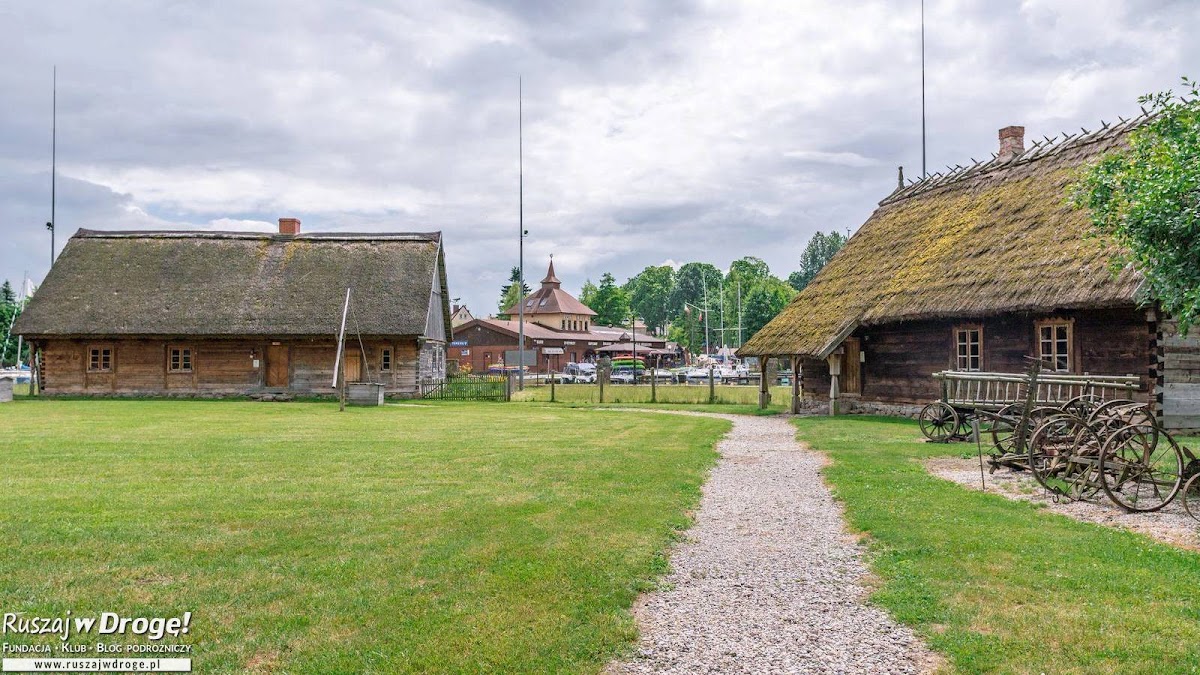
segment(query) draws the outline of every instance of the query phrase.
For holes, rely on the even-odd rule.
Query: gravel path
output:
[[[671,554],[671,571],[660,590],[643,597],[635,611],[642,634],[635,657],[610,665],[609,672],[804,673],[917,673],[937,665],[935,658],[907,628],[897,625],[884,611],[866,603],[861,549],[845,531],[842,515],[819,474],[823,459],[794,441],[794,427],[784,418],[712,415],[733,421],[733,429],[718,446],[721,457],[704,488],[701,506],[688,539]]]
[[[1159,541],[1186,549],[1200,551],[1200,523],[1190,517],[1183,508],[1182,500],[1178,498],[1158,512],[1144,513],[1128,513],[1110,501],[1101,492],[1093,501],[1055,502],[1029,472],[1017,472],[1001,469],[986,476],[986,491],[1012,499],[1028,501],[1043,505],[1050,511],[1080,520],[1142,533]],[[978,459],[936,458],[926,462],[926,467],[935,476],[958,483],[972,489],[981,490]]]

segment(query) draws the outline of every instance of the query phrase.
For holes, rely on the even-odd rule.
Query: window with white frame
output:
[[[1070,321],[1058,320],[1049,320],[1036,323],[1038,337],[1039,355],[1046,367],[1058,372],[1070,372],[1073,366],[1072,333],[1072,326]]]
[[[390,372],[392,369],[392,348],[384,348],[381,350],[380,363],[380,372]]]
[[[956,360],[956,371],[982,371],[982,330],[980,326],[960,326],[955,328]]]

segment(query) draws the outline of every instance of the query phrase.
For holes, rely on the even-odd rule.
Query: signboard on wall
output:
[[[521,363],[519,358],[520,354],[519,350],[505,350],[504,355],[504,364],[509,367],[513,366],[517,366]],[[524,365],[528,367],[536,366],[537,361],[536,354],[534,350],[524,350]]]
[[[564,350],[560,347],[544,347],[541,351],[543,355],[564,355]]]

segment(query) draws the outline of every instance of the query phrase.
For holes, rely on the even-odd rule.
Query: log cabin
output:
[[[387,395],[415,397],[420,383],[445,379],[445,347],[451,335],[449,299],[441,233],[301,234],[299,219],[282,218],[278,233],[171,231],[78,231],[69,241],[14,328],[33,344],[40,393],[46,395],[148,396],[216,396],[265,394],[332,395],[337,341],[347,288],[351,290],[343,371],[347,382],[383,382]]]
[[[1027,369],[1027,358],[1041,358],[1047,371],[1076,374],[1139,376],[1139,397],[1152,404],[1168,429],[1200,428],[1200,340],[1177,336],[1174,324],[1144,292],[1141,275],[1130,266],[1113,269],[1114,244],[1091,233],[1088,214],[1067,205],[1067,190],[1082,168],[1120,147],[1144,117],[1064,139],[1025,146],[1023,126],[1001,128],[999,153],[991,160],[905,184],[902,173],[897,187],[811,282],[781,312],[738,351],[742,355],[793,359],[800,367],[791,407],[797,411],[808,401],[832,401],[829,409],[910,414],[940,396],[939,382],[931,375],[946,370],[1022,373]]]

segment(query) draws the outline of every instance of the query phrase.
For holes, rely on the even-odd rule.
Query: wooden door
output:
[[[359,382],[363,380],[361,375],[362,367],[361,352],[356,350],[352,351],[348,349],[344,355],[343,368],[344,382]]]
[[[840,392],[848,394],[861,394],[861,342],[859,338],[847,338],[844,343],[844,352],[842,372],[840,383]]]
[[[267,347],[266,387],[285,388],[289,386],[289,349],[287,345],[272,344]]]

